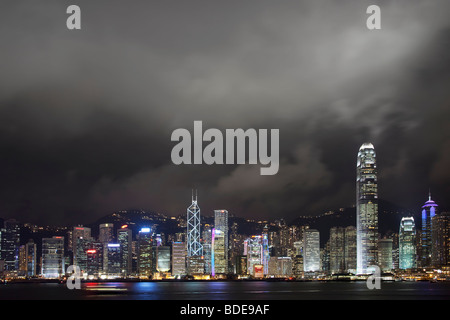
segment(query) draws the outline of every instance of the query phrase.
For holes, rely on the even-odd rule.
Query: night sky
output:
[[[377,154],[379,177],[379,197],[402,206],[419,210],[431,190],[433,199],[443,208],[449,208],[450,170],[450,6],[449,0],[353,1],[292,0],[86,1],[1,1],[0,11],[0,217],[41,224],[88,224],[113,211],[139,208],[175,215],[184,214],[191,199],[191,188],[197,188],[202,215],[211,215],[213,209],[228,209],[230,213],[243,217],[292,219],[299,215],[315,215],[329,210],[353,205],[355,201],[356,158],[360,144],[373,142]],[[280,169],[275,176],[260,176],[260,165],[173,165],[171,159],[171,132],[184,127],[192,132],[194,120],[202,120],[204,128],[259,128],[280,130]],[[81,30],[68,30],[66,9],[71,3],[81,6]],[[371,3],[381,6],[381,30],[368,30],[366,9]]]

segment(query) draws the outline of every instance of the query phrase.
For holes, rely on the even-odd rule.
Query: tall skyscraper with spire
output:
[[[378,255],[378,203],[377,180],[377,176],[376,155],[374,147],[371,143],[363,143],[359,150],[357,158],[356,197],[357,253],[357,274],[364,274],[370,273],[374,270],[370,267],[377,265]]]
[[[431,199],[431,193],[429,190],[429,198],[422,207],[422,221],[421,244],[421,267],[430,267],[432,263],[432,221],[433,217],[437,214],[438,205]]]
[[[194,198],[194,190],[192,193],[192,201],[191,205],[187,209],[187,257],[196,256],[202,256],[203,254],[202,246],[200,242],[200,209],[197,202],[197,191]]]

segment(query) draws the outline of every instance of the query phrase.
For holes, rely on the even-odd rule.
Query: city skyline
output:
[[[447,280],[449,256],[450,212],[443,212],[428,192],[428,199],[421,208],[422,224],[417,238],[414,216],[403,216],[397,227],[398,232],[380,232],[379,223],[383,221],[379,213],[377,156],[372,142],[364,142],[358,150],[356,165],[356,200],[354,221],[344,227],[335,225],[327,230],[328,238],[325,243],[321,242],[321,232],[308,224],[288,225],[281,219],[274,230],[270,222],[249,234],[238,232],[240,222],[235,220],[231,226],[227,209],[215,209],[212,223],[202,223],[197,190],[192,190],[191,203],[186,210],[185,218],[169,218],[177,220],[177,228],[167,232],[158,230],[159,222],[153,221],[144,226],[131,220],[127,223],[135,225],[132,229],[128,224],[120,226],[111,222],[97,223],[98,235],[94,236],[92,228],[79,225],[63,230],[63,235],[53,232],[52,237],[42,236],[39,246],[30,238],[25,245],[20,223],[14,219],[6,220],[0,231],[0,264],[5,281],[24,279],[63,279],[74,267],[78,276],[86,280],[136,279],[150,280],[181,279],[185,280],[268,279],[275,278],[305,280],[361,280],[380,269],[390,281],[411,279],[418,280]],[[150,219],[141,212],[145,220]]]
[[[275,233],[266,226],[257,234],[240,239],[240,249],[243,253],[228,260],[226,253],[230,251],[223,235],[234,228],[228,224],[228,211],[221,209],[215,210],[214,227],[206,225],[203,232],[211,232],[211,237],[199,240],[204,251],[197,255],[188,254],[189,242],[189,216],[191,212],[187,209],[185,231],[178,234],[158,234],[153,227],[142,227],[137,235],[132,237],[127,225],[117,228],[117,240],[111,223],[98,224],[99,233],[97,237],[92,236],[91,228],[76,226],[67,232],[68,242],[64,242],[65,236],[57,236],[42,238],[42,261],[38,264],[36,245],[31,239],[24,245],[18,246],[19,224],[14,221],[6,221],[4,229],[0,229],[2,247],[2,260],[9,279],[14,279],[14,275],[21,277],[18,271],[25,272],[32,279],[38,275],[36,263],[40,269],[43,279],[59,278],[64,276],[68,264],[66,250],[73,255],[73,264],[81,268],[83,277],[108,277],[106,279],[114,279],[138,275],[139,279],[143,278],[162,280],[172,273],[172,269],[185,274],[174,273],[177,277],[192,276],[208,281],[210,274],[213,278],[224,279],[224,275],[234,274],[245,278],[249,276],[258,279],[264,279],[268,277],[294,277],[298,279],[320,279],[349,272],[358,275],[371,274],[370,270],[357,271],[355,267],[361,253],[356,250],[355,243],[360,246],[361,239],[357,234],[355,227],[334,227],[329,230],[329,239],[324,247],[320,240],[319,231],[307,226],[283,226]],[[375,258],[370,261],[371,267],[378,265],[383,272],[403,272],[405,277],[423,277],[420,273],[426,269],[446,268],[448,259],[448,242],[447,238],[450,233],[450,212],[439,212],[437,204],[430,197],[423,207],[434,209],[430,221],[422,225],[420,238],[414,234],[403,234],[415,229],[414,219],[410,217],[403,217],[399,225],[399,233],[388,238],[382,234],[377,234]],[[180,252],[185,258],[186,268],[176,267]],[[128,264],[132,255],[137,258],[131,273]],[[191,206],[198,207],[197,197],[193,197]],[[234,244],[237,234],[232,230],[233,235],[229,240]],[[244,257],[247,268],[238,267]],[[422,214],[423,219],[428,219],[425,208]],[[211,262],[209,269],[206,262],[209,258]],[[119,239],[122,230],[126,236]],[[135,248],[124,254],[126,248]],[[25,257],[33,259],[25,262]],[[421,268],[416,269],[416,261]],[[301,244],[297,250],[296,245]]]
[[[224,208],[238,216],[265,219],[280,217],[290,220],[299,215],[313,215],[354,204],[354,153],[364,141],[371,141],[377,147],[379,197],[407,208],[417,208],[430,187],[434,198],[443,208],[448,208],[450,188],[449,85],[448,1],[440,0],[424,3],[420,0],[388,2],[381,5],[383,23],[381,30],[368,30],[366,25],[368,1],[351,2],[286,0],[281,4],[269,0],[223,1],[212,4],[205,0],[171,3],[157,1],[141,2],[125,7],[121,1],[78,1],[82,14],[82,29],[67,30],[67,4],[56,2],[38,3],[28,0],[22,4],[10,2],[0,14],[0,38],[5,40],[1,61],[3,65],[0,85],[0,217],[43,224],[66,225],[91,222],[113,211],[141,208],[173,215],[185,212],[186,190],[196,188],[204,201],[202,210],[208,213],[217,208]],[[202,121],[205,128],[279,129],[279,170],[274,176],[259,176],[260,165],[174,165],[171,160],[171,133],[177,128],[191,128],[194,121]]]

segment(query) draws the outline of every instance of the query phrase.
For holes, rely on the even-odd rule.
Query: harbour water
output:
[[[52,283],[11,283],[0,286],[0,299],[5,300],[183,300],[196,301],[219,300],[325,300],[450,300],[450,282],[442,282],[434,283],[426,281],[412,282],[381,282],[381,289],[369,289],[364,281],[346,282],[333,281],[329,282],[303,282],[237,281],[156,281],[152,282],[89,282],[81,284],[81,289],[68,289],[66,284]]]

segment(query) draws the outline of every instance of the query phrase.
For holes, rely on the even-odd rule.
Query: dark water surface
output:
[[[435,283],[425,282],[383,282],[380,289],[368,289],[365,282],[283,282],[247,281],[237,282],[193,281],[191,282],[131,282],[83,283],[80,289],[69,290],[65,284],[49,283],[12,283],[0,286],[0,299],[5,300],[98,300],[120,299],[125,300],[261,300],[397,300],[450,300],[450,282]]]

